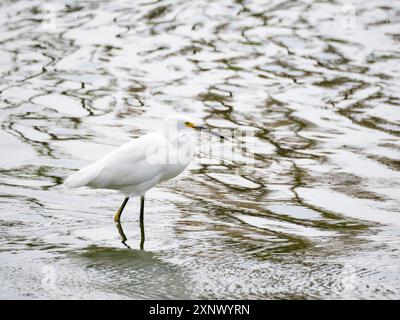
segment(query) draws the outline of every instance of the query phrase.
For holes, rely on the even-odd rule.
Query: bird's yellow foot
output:
[[[114,222],[120,222],[120,212],[119,211],[115,214],[114,218]]]
[[[123,202],[119,209],[118,210],[115,216],[114,217],[114,221],[116,222],[120,222],[120,217],[123,211],[125,206],[129,199],[129,197],[126,197]]]

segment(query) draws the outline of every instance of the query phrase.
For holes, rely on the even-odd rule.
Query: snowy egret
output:
[[[140,196],[140,222],[143,222],[145,193],[154,186],[162,182],[173,178],[180,174],[189,164],[193,156],[195,145],[195,141],[192,133],[193,129],[198,130],[206,130],[211,134],[224,139],[224,137],[202,126],[197,125],[189,118],[183,115],[175,115],[164,118],[160,129],[156,132],[139,137],[119,147],[107,155],[75,173],[68,178],[64,184],[67,188],[87,187],[105,189],[119,190],[125,195],[124,199],[114,218],[114,222],[119,222],[122,213],[130,197]]]

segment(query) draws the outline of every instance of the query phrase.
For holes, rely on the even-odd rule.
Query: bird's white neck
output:
[[[180,131],[165,131],[161,129],[158,133],[169,141],[168,149],[167,154],[167,164],[171,164],[176,166],[176,170],[180,172],[189,164],[194,154],[195,148],[195,141],[194,136],[190,132]],[[173,175],[175,175],[175,171],[173,171]]]
[[[185,144],[190,141],[193,141],[194,139],[192,134],[188,132],[180,132],[174,131],[176,132],[162,132],[163,136],[169,140],[171,144],[172,144],[176,147],[178,147]]]
[[[179,130],[174,126],[169,126],[168,124],[164,124],[160,129],[160,134],[167,138],[171,143],[175,145],[179,145],[186,142],[191,136],[190,132]]]

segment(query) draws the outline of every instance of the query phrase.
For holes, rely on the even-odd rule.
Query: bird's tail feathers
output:
[[[66,180],[63,185],[67,188],[69,189],[76,188],[88,185],[97,175],[98,174],[98,170],[97,170],[91,166],[90,166],[83,168],[70,176]]]

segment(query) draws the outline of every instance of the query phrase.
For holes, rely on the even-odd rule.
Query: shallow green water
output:
[[[0,6],[0,148],[0,298],[139,299],[208,298],[308,298],[400,298],[400,172],[400,142],[399,45],[400,3],[393,1],[338,1],[115,1],[65,1],[53,5],[40,1],[1,1]],[[83,189],[65,190],[60,186],[68,175],[126,141],[156,128],[159,119],[173,111],[186,113],[215,128],[249,128],[255,131],[254,147],[255,155],[254,170],[241,170],[238,163],[198,157],[180,179],[159,186],[147,193],[144,250],[140,250],[141,232],[138,221],[139,199],[129,201],[120,230],[112,218],[123,197],[115,192]],[[128,237],[125,246],[121,241],[122,232]]]

